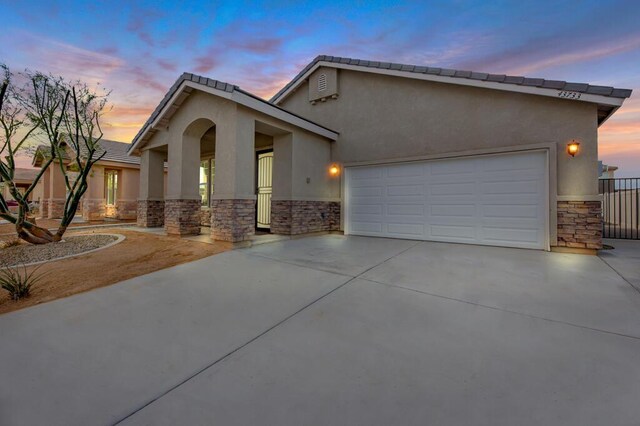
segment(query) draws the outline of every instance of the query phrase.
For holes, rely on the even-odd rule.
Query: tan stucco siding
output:
[[[344,70],[339,70],[339,99],[310,104],[307,83],[301,86],[280,105],[284,108],[338,131],[341,135],[333,147],[333,160],[345,163],[388,160],[509,147],[544,144],[557,144],[557,183],[558,195],[597,195],[597,108],[595,104],[530,95],[380,75]],[[565,151],[567,143],[574,138],[581,143],[581,153],[574,158],[568,157]]]

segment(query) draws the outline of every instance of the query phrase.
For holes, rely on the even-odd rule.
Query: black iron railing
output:
[[[599,179],[599,191],[603,197],[602,202],[603,224],[603,237],[617,239],[640,239],[640,178],[611,178],[611,179]]]

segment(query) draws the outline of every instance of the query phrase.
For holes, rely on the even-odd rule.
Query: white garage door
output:
[[[402,163],[390,165],[346,168],[346,213],[345,234],[400,238],[541,249],[547,249],[547,200],[548,194],[546,152],[537,152],[469,157],[455,159]]]

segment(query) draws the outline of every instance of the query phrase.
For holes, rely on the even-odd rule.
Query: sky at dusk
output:
[[[640,1],[515,1],[383,2],[379,1],[263,2],[91,1],[0,1],[0,60],[16,71],[26,68],[48,72],[103,85],[111,90],[110,103],[114,106],[104,120],[105,138],[129,142],[179,75],[187,71],[235,84],[267,99],[291,79],[298,71],[319,54],[572,81],[634,89],[634,94],[614,116],[599,129],[599,156],[605,163],[620,166],[619,176],[640,176]]]

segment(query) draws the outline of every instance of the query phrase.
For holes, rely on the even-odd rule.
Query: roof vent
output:
[[[326,90],[327,88],[327,75],[323,73],[318,76],[318,91],[321,92]]]

